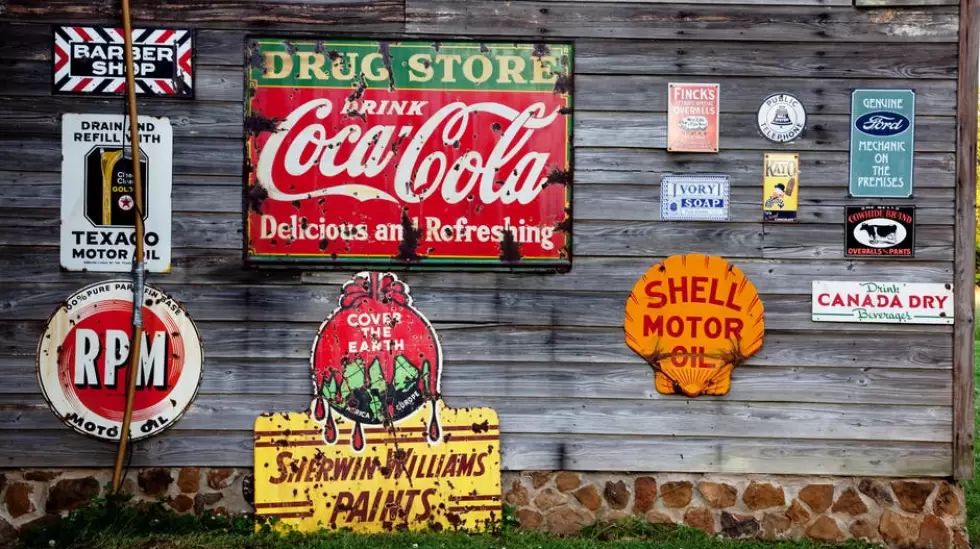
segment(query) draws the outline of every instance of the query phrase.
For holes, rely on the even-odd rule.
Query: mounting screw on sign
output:
[[[691,397],[728,394],[732,370],[762,347],[764,331],[764,310],[756,289],[740,270],[719,257],[696,254],[669,257],[650,268],[636,284],[626,302],[624,327],[626,344],[635,352],[647,360],[655,372],[657,391],[662,394],[680,394]]]
[[[119,439],[125,404],[125,383],[129,366],[132,328],[133,290],[131,281],[120,279],[100,282],[81,289],[65,300],[51,316],[39,343],[37,358],[37,375],[45,400],[61,421],[82,434],[102,440],[115,441]],[[202,376],[203,354],[198,329],[179,303],[153,287],[145,286],[145,301],[143,307],[143,330],[130,435],[132,442],[147,438],[173,426],[196,396]]]

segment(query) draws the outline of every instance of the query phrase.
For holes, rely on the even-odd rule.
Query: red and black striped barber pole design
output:
[[[55,93],[105,95],[118,95],[127,92],[123,29],[118,28],[82,26],[60,26],[54,28],[53,79]],[[133,29],[132,34],[135,82],[138,94],[187,98],[193,98],[193,31],[186,29]]]

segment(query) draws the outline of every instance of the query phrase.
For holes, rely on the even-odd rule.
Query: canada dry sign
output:
[[[50,318],[39,343],[37,355],[37,375],[45,399],[61,421],[78,432],[102,440],[118,440],[123,417],[132,328],[133,290],[131,281],[121,279],[102,282],[85,287],[68,297]],[[133,442],[152,436],[172,426],[195,398],[202,376],[203,353],[199,334],[194,323],[180,304],[154,287],[145,286],[145,302],[142,310],[144,327],[130,436]]]
[[[656,389],[663,394],[680,394],[690,397],[725,394],[729,391],[732,369],[762,348],[764,331],[763,306],[754,286],[737,267],[730,265],[720,257],[691,254],[670,257],[650,268],[636,284],[626,302],[624,330],[627,345],[649,363],[656,373]]]

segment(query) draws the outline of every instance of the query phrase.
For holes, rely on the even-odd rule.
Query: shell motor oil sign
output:
[[[739,269],[719,257],[696,254],[669,257],[650,268],[636,284],[626,302],[624,327],[626,343],[635,352],[647,360],[655,372],[656,389],[662,394],[679,394],[691,397],[726,394],[729,390],[732,369],[762,348],[764,332],[764,313],[762,303],[754,286]]]
[[[442,352],[436,333],[424,316],[414,308],[408,286],[391,273],[361,272],[343,287],[338,306],[321,326],[312,348],[311,365],[314,395],[308,412],[265,414],[255,423],[255,505],[258,516],[280,518],[280,524],[304,530],[349,528],[360,533],[399,529],[478,529],[501,518],[499,428],[496,412],[488,408],[449,409],[441,399]]]
[[[570,265],[571,140],[572,45],[404,42],[255,39],[248,43],[246,115],[247,162],[246,185],[246,259],[253,263],[284,261],[329,264],[391,265],[568,269]]]
[[[133,305],[133,287],[130,280],[120,279],[101,282],[82,288],[67,298],[50,317],[38,346],[37,373],[44,398],[61,421],[79,433],[101,440],[114,441],[119,440],[125,404],[126,383],[130,363]],[[150,286],[145,286],[144,304],[142,308],[143,327],[130,436],[134,442],[155,435],[174,425],[195,398],[202,378],[203,352],[197,328],[182,306],[170,296]]]

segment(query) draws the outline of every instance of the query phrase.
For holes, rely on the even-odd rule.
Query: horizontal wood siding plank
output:
[[[907,476],[948,476],[951,472],[950,445],[945,443],[913,443],[783,440],[776,444],[770,439],[626,437],[597,437],[501,435],[502,469],[511,471],[540,470],[696,472]],[[134,444],[132,467],[167,466],[251,467],[253,463],[253,434],[251,430],[226,432],[171,432]],[[6,449],[0,460],[0,467],[111,467],[115,454],[112,445],[61,430],[26,432],[0,431],[0,445]],[[67,437],[73,437],[70,452],[65,450]]]
[[[576,74],[621,75],[740,77],[812,78],[822,81],[829,79],[956,79],[958,52],[955,44],[920,43],[913,40],[905,47],[892,44],[842,44],[798,42],[781,45],[777,56],[771,43],[739,41],[723,42],[700,41],[676,42],[633,40],[599,40],[584,38],[575,40],[574,70]],[[194,59],[197,65],[220,65],[242,70],[246,30],[197,29]],[[49,26],[0,23],[0,33],[7,39],[0,43],[0,60],[50,60],[52,39]],[[339,35],[328,27],[318,27],[315,34],[327,38]],[[396,38],[390,33],[383,36],[389,39]],[[495,31],[490,38],[498,39]],[[268,35],[278,34],[267,30]]]
[[[788,331],[778,324],[767,331],[763,348],[746,362],[745,366],[848,368],[867,368],[952,370],[952,333],[921,332],[913,337],[906,332],[886,333],[845,333],[836,329],[837,325],[814,332]],[[578,364],[635,364],[646,370],[645,363],[624,344],[622,328],[591,329],[559,326],[515,327],[500,325],[457,325],[435,322],[445,356],[449,361]],[[328,313],[326,306],[317,320],[302,323],[208,322],[195,319],[201,333],[206,358],[263,359],[273,363],[285,359],[308,360],[318,326]],[[35,357],[38,340],[43,332],[43,321],[0,321],[0,357]]]
[[[799,425],[807,424],[807,438],[817,440],[870,440],[924,442],[952,442],[952,407],[775,403],[748,403],[719,400],[662,399],[655,406],[644,400],[625,400],[542,398],[450,397],[446,394],[446,404],[452,408],[489,407],[497,411],[502,432],[528,434],[667,436],[762,438],[792,438],[799,435]],[[173,429],[180,431],[225,431],[248,430],[255,424],[256,410],[268,412],[308,411],[311,398],[306,395],[235,394],[231,395],[199,395]],[[0,394],[0,409],[14,412],[0,415],[0,430],[55,430],[62,425],[40,395]],[[688,421],[693,415],[701,419],[696,422]]]
[[[949,370],[901,369],[882,367],[845,367],[835,368],[744,365],[734,372],[729,396],[704,396],[705,401],[720,400],[750,402],[834,403],[891,405],[898,401],[908,406],[951,406],[952,376]],[[627,400],[670,400],[674,398],[656,393],[651,370],[643,364],[588,364],[541,362],[476,362],[448,361],[441,382],[442,395],[451,402],[457,397],[494,397],[557,398]],[[239,394],[288,395],[310,396],[312,389],[308,360],[297,359],[262,361],[209,358],[205,364],[201,395]],[[35,372],[35,360],[30,357],[0,357],[1,393],[38,394],[40,390]]]
[[[765,224],[763,257],[777,259],[804,258],[838,258],[842,256],[844,247],[843,232],[840,227],[829,225],[801,224]],[[953,257],[952,242],[952,227],[940,227],[916,226],[916,243],[915,251],[917,259],[925,259],[951,261]],[[831,242],[835,237],[839,241],[835,244]]]
[[[853,79],[819,80],[796,78],[766,78],[712,77],[712,81],[720,84],[725,113],[756,113],[764,99],[774,92],[791,93],[798,97],[810,114],[850,114],[850,90],[856,88],[901,88],[910,86],[907,81],[892,79],[866,80]],[[580,74],[575,77],[575,108],[581,110],[637,112],[665,112],[667,108],[667,83],[674,82],[699,81],[704,79],[695,77],[608,75]],[[195,68],[195,102],[227,101],[240,103],[243,97],[243,71],[241,67],[198,64]],[[2,93],[8,96],[36,97],[36,91],[51,86],[50,61],[21,61],[0,59],[0,68],[6,63],[15,64],[4,71],[17,79],[16,84],[9,82]],[[955,116],[956,95],[955,82],[951,80],[920,80],[915,83],[917,116]],[[152,108],[158,102],[175,108],[181,105],[171,100],[147,98],[140,101]]]
[[[532,276],[506,273],[415,272],[402,277],[415,289],[512,289],[526,291],[608,291],[612,288],[630,289],[647,269],[663,257],[622,258],[578,257],[571,272],[565,274]],[[750,280],[757,281],[757,287],[762,296],[774,293],[782,295],[811,295],[811,281],[815,279],[861,280],[908,279],[947,282],[952,281],[952,263],[902,260],[773,260],[733,259],[731,263],[742,269]],[[307,271],[242,268],[240,251],[193,248],[180,248],[174,251],[173,270],[165,276],[153,277],[153,283],[226,285],[231,284],[326,284],[338,288],[350,278],[346,271]],[[11,267],[3,274],[6,283],[65,283],[80,286],[102,280],[103,274],[60,271],[58,247],[50,246],[45,248],[23,247],[0,247],[0,256],[7,258]]]
[[[575,150],[575,170],[573,175],[575,184],[630,184],[659,185],[663,173],[719,173],[731,175],[733,186],[748,186],[759,190],[762,175],[763,151],[744,151],[726,150],[717,155],[668,153],[663,149],[617,148],[590,148],[580,147]],[[844,152],[809,151],[800,155],[800,170],[802,185],[836,188],[838,198],[847,196],[849,163],[849,154]],[[942,198],[952,199],[955,176],[955,155],[951,153],[917,153],[913,159],[915,171],[914,193],[926,188],[942,189]]]
[[[575,219],[585,221],[617,220],[622,221],[659,221],[661,217],[659,186],[575,185],[573,194]],[[60,208],[61,191],[60,174],[53,172],[0,172],[0,202],[10,209]],[[172,207],[175,212],[185,213],[209,211],[219,213],[238,213],[242,211],[242,192],[240,186],[212,185],[205,179],[196,178],[196,183],[185,184],[179,180],[175,181],[172,196]],[[865,205],[876,202],[891,204],[895,201],[842,198],[840,190],[836,188],[807,188],[799,192],[799,220],[804,223],[831,224],[843,224],[845,220],[845,205]],[[951,225],[954,220],[952,199],[929,199],[935,194],[942,196],[949,193],[947,189],[926,189],[917,193],[916,210],[916,224]],[[735,222],[748,222],[761,220],[763,199],[760,189],[741,186],[731,190],[730,219]],[[801,180],[801,187],[807,183]]]
[[[954,8],[907,9],[898,18],[876,10],[809,6],[726,6],[709,3],[661,4],[555,2],[518,1],[501,3],[495,0],[406,0],[406,25],[408,31],[426,34],[459,34],[557,38],[565,37],[624,38],[697,41],[742,39],[747,41],[848,42],[955,42],[958,34],[958,10]]]
[[[574,115],[574,142],[576,147],[607,147],[611,145],[644,148],[666,149],[666,114],[611,113],[577,110]],[[139,111],[148,116],[168,116],[173,127],[175,143],[190,137],[219,138],[234,140],[238,145],[243,139],[243,107],[241,103],[172,102],[150,102]],[[77,109],[77,100],[66,98],[9,98],[0,103],[0,136],[61,136],[61,113]],[[793,144],[793,150],[802,151],[817,150],[848,151],[850,117],[843,115],[813,115],[808,118],[808,131]],[[759,136],[755,114],[721,113],[721,149],[772,150],[774,145]],[[934,117],[916,116],[915,150],[923,152],[952,152],[955,145],[955,119],[951,117]],[[117,114],[122,112],[122,104],[119,100],[91,99],[86,104],[86,112],[96,114]]]
[[[354,27],[365,30],[401,32],[404,15],[404,0],[317,0],[305,2],[292,2],[221,0],[176,3],[165,1],[154,1],[133,4],[131,16],[134,21],[183,25],[190,22],[212,26],[249,27],[266,30],[272,26],[282,28],[335,26]],[[30,0],[8,0],[0,17],[6,20],[63,23],[69,21],[73,24],[117,23],[121,16],[119,5],[100,2],[79,2],[71,0],[52,0],[39,4]]]
[[[425,315],[432,321],[448,323],[601,327],[622,327],[626,289],[613,292],[575,292],[573,300],[564,292],[473,291],[463,290],[417,290],[412,293],[417,303],[425,303]],[[211,321],[288,322],[321,320],[336,306],[337,288],[318,286],[252,287],[171,285],[161,281],[153,284],[182,302],[194,320]],[[866,323],[837,323],[832,328],[811,321],[810,295],[770,295],[763,300],[767,324],[786,330],[831,330],[838,332],[881,332],[881,325]],[[55,286],[26,289],[6,288],[0,304],[0,320],[46,320],[58,304],[76,288]],[[941,325],[913,325],[895,324],[888,327],[889,331],[916,333],[948,333],[952,327]]]

